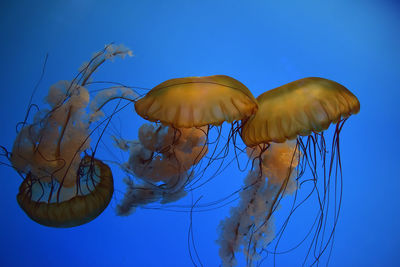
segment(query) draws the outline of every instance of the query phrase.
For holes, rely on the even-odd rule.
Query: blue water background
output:
[[[49,54],[45,76],[33,101],[41,104],[49,86],[59,80],[72,79],[82,63],[106,44],[112,42],[124,44],[133,50],[135,57],[108,63],[94,75],[96,79],[122,82],[126,84],[150,88],[169,78],[218,74],[230,75],[241,81],[257,96],[265,91],[303,77],[316,76],[332,79],[347,86],[361,101],[361,112],[347,121],[341,136],[341,152],[344,177],[343,204],[331,259],[330,266],[399,266],[400,236],[400,193],[399,159],[400,39],[400,5],[395,1],[318,1],[314,0],[292,1],[238,1],[198,0],[96,1],[0,1],[0,120],[1,124],[0,143],[11,149],[15,134],[15,125],[24,118],[29,97],[40,75],[45,55]],[[140,209],[129,217],[115,216],[116,199],[95,221],[80,227],[69,229],[56,229],[44,227],[29,220],[18,206],[15,198],[21,179],[11,168],[0,166],[0,266],[192,266],[188,252],[187,239],[190,215],[183,213]],[[219,266],[216,225],[227,215],[229,208],[225,208],[194,215],[194,234],[199,255],[205,266]],[[196,195],[211,201],[238,188],[244,177],[234,166]],[[131,117],[128,112],[123,118],[125,136],[134,138],[138,128],[144,121],[135,114],[131,105]],[[294,253],[277,258],[277,266],[296,266],[303,261]],[[124,192],[123,177],[115,177],[117,190]],[[304,226],[293,221],[295,229]],[[120,199],[123,195],[116,192],[116,197]],[[290,243],[291,235],[285,238]],[[304,212],[303,217],[312,216]]]

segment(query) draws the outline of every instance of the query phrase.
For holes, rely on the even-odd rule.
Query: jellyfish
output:
[[[101,214],[110,201],[114,190],[113,183],[113,179],[110,168],[101,161],[89,156],[85,156],[81,161],[77,172],[76,185],[69,187],[62,185],[57,181],[49,182],[41,181],[41,177],[33,176],[32,172],[28,173],[20,186],[17,201],[22,210],[34,221],[44,226],[64,228],[78,226],[89,222]],[[60,193],[60,197],[56,196]]]
[[[116,142],[120,148],[130,152],[129,161],[122,166],[125,171],[138,179],[136,183],[131,179],[125,179],[128,189],[121,203],[117,209],[120,215],[130,214],[138,206],[158,201],[165,203],[175,201],[186,195],[185,188],[191,187],[193,189],[196,183],[202,184],[198,181],[207,168],[215,160],[225,157],[228,145],[222,146],[222,149],[217,149],[223,122],[232,123],[232,127],[227,139],[233,139],[237,131],[236,122],[249,117],[257,110],[257,102],[247,87],[235,79],[224,75],[213,75],[215,76],[179,78],[168,80],[155,87],[135,103],[136,113],[153,124],[143,124],[139,130],[139,140],[131,141],[117,139]],[[217,139],[210,142],[209,133],[212,128],[217,128]],[[207,154],[211,143],[215,146],[201,169],[200,163]]]
[[[224,75],[216,75],[212,76],[179,78],[168,80],[160,84],[154,88],[143,98],[138,100],[135,105],[136,112],[145,119],[154,122],[160,122],[164,125],[169,125],[175,128],[184,128],[197,127],[211,125],[220,125],[225,121],[229,123],[249,117],[257,110],[257,104],[254,97],[246,86],[234,78]]]
[[[82,66],[78,75],[71,81],[60,81],[51,86],[45,100],[49,108],[45,109],[38,109],[33,118],[33,123],[28,123],[26,118],[13,144],[12,152],[7,154],[13,168],[20,174],[23,179],[17,198],[18,203],[24,212],[33,220],[42,225],[53,227],[72,227],[84,224],[91,221],[101,214],[108,205],[114,192],[113,178],[110,167],[96,156],[99,140],[94,141],[95,146],[90,145],[94,131],[103,127],[108,122],[108,118],[100,121],[102,115],[100,107],[105,104],[104,95],[108,93],[109,97],[129,97],[127,91],[114,88],[103,91],[90,104],[90,93],[87,88],[91,82],[91,76],[96,69],[107,60],[120,56],[130,55],[131,51],[122,46],[107,45],[102,51],[95,53],[91,60]],[[29,109],[27,117],[29,117],[32,107],[38,107],[32,105]]]
[[[332,123],[339,125],[348,117],[352,114],[358,113],[360,106],[358,99],[347,89],[343,86],[331,80],[315,77],[311,77],[301,79],[271,90],[264,93],[257,98],[258,102],[262,104],[259,112],[243,125],[242,138],[245,144],[250,147],[263,143],[271,143],[269,142],[281,143],[287,140],[291,140],[295,139],[299,136],[308,136],[314,132],[322,132],[328,128]]]
[[[220,247],[219,253],[224,267],[237,265],[236,254],[242,249],[248,266],[253,266],[255,262],[262,262],[264,256],[272,253],[275,264],[275,257],[279,252],[278,245],[289,219],[301,204],[308,200],[313,193],[317,195],[318,203],[317,215],[312,226],[313,233],[304,237],[310,239],[303,265],[309,260],[311,265],[321,261],[321,257],[328,247],[333,245],[334,234],[340,210],[341,202],[342,175],[340,158],[339,135],[344,123],[350,115],[358,113],[360,108],[359,101],[348,89],[336,82],[321,78],[312,77],[301,79],[263,93],[257,99],[259,108],[256,114],[243,122],[241,134],[242,140],[247,146],[247,151],[252,163],[252,167],[244,182],[244,188],[240,194],[239,204],[231,209],[230,216],[220,222],[220,235],[217,241]],[[273,215],[280,207],[280,200],[290,194],[295,194],[294,201],[289,215],[281,229],[276,232]],[[303,200],[297,202],[297,190],[306,183],[311,183],[312,189]],[[324,132],[332,124],[336,124],[333,135],[330,148],[325,141]],[[275,239],[273,248],[269,247]],[[327,221],[332,218],[331,224]]]

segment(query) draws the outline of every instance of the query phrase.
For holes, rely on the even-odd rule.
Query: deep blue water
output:
[[[315,76],[335,80],[350,89],[361,101],[361,112],[347,120],[341,135],[341,154],[344,177],[343,203],[329,266],[399,266],[398,253],[400,246],[399,187],[398,154],[400,146],[398,135],[400,118],[398,109],[400,93],[400,5],[393,1],[318,1],[314,0],[294,1],[198,1],[193,0],[102,1],[0,1],[0,82],[1,119],[0,143],[10,149],[16,136],[15,125],[24,118],[29,98],[41,72],[45,55],[49,55],[44,77],[33,101],[42,105],[49,86],[59,80],[73,79],[83,61],[110,42],[122,43],[133,50],[135,57],[108,63],[94,75],[97,80],[115,81],[136,86],[151,88],[165,80],[178,77],[224,74],[234,77],[242,82],[257,96],[267,90],[304,77]],[[192,266],[188,251],[187,237],[189,224],[189,213],[142,209],[127,217],[116,217],[115,208],[125,189],[121,176],[115,175],[116,193],[109,207],[95,220],[85,225],[69,229],[48,228],[32,222],[19,207],[15,198],[21,180],[13,169],[1,165],[0,194],[0,266]],[[204,266],[218,266],[217,225],[229,212],[229,206],[211,211],[193,214],[194,235],[197,249]],[[226,170],[219,177],[195,192],[194,199],[203,194],[202,201],[209,202],[229,194],[241,185],[246,174],[238,171],[235,165]],[[136,138],[137,129],[145,121],[138,117],[130,105],[130,111],[121,115],[122,133],[129,138]],[[300,239],[295,233],[304,227],[302,220],[313,214],[306,209],[292,225],[284,239],[288,247]],[[301,247],[298,251],[278,256],[276,266],[297,266],[303,262],[299,256],[307,250]],[[189,194],[182,203],[192,203]],[[270,266],[272,261],[266,261],[264,266]]]

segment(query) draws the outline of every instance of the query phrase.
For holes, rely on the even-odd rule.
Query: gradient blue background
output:
[[[303,77],[318,76],[338,81],[354,92],[361,102],[361,112],[348,120],[342,133],[342,160],[345,181],[342,212],[337,231],[331,266],[399,266],[400,236],[399,158],[400,36],[400,5],[393,1],[319,1],[313,0],[291,1],[221,1],[217,0],[77,1],[0,1],[0,120],[1,124],[0,143],[11,149],[15,134],[15,124],[23,119],[30,94],[40,74],[45,54],[50,53],[45,76],[34,101],[40,104],[50,84],[62,79],[71,79],[83,61],[109,42],[123,43],[134,51],[135,57],[108,64],[94,75],[98,80],[110,80],[150,88],[167,79],[178,77],[226,74],[239,79],[257,96],[264,91]],[[115,200],[99,218],[86,225],[71,229],[57,229],[47,228],[30,221],[18,206],[15,199],[20,179],[12,169],[0,166],[0,266],[191,266],[187,245],[188,214],[162,211],[140,210],[129,217],[117,217],[114,212]],[[194,215],[195,237],[200,256],[206,267],[219,265],[216,227],[221,219],[228,214],[226,209]],[[244,175],[232,168],[214,184],[206,187],[201,193],[209,200],[216,199],[224,183],[224,192],[230,192],[240,185]],[[134,115],[125,117],[127,128],[135,132],[143,121]],[[293,266],[300,261],[294,254],[278,260],[278,266]],[[120,177],[115,177],[117,190],[125,190]]]

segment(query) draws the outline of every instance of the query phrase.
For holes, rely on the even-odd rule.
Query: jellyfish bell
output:
[[[47,182],[35,177],[32,173],[28,173],[26,177],[20,186],[17,201],[20,206],[30,218],[40,224],[45,226],[62,228],[78,226],[90,222],[103,212],[108,205],[113,195],[113,179],[110,168],[102,162],[89,156],[87,156],[82,159],[77,173],[76,184],[70,187],[63,187],[56,181]]]
[[[262,257],[263,252],[270,251],[273,255],[273,261],[279,253],[278,245],[287,223],[295,210],[316,192],[319,206],[316,219],[312,227],[314,234],[308,234],[301,243],[309,238],[310,242],[303,264],[310,260],[312,265],[321,262],[321,256],[332,242],[341,204],[342,173],[340,159],[339,135],[344,123],[349,116],[359,112],[360,104],[358,100],[348,89],[336,82],[327,79],[311,77],[298,80],[266,92],[257,97],[259,107],[257,113],[242,122],[241,138],[248,147],[248,154],[253,162],[253,167],[245,181],[245,188],[241,193],[239,205],[231,209],[231,216],[222,221],[220,226],[221,234],[218,240],[223,266],[231,266],[236,264],[235,254],[242,247],[249,267]],[[284,196],[295,193],[293,207],[279,233],[273,249],[267,249],[275,237],[273,214],[280,207],[279,203]],[[297,193],[299,184],[311,183],[312,187],[303,200],[298,200]],[[332,123],[336,123],[330,148],[329,150],[323,133]],[[312,179],[300,179],[309,174]]]
[[[254,97],[246,86],[232,77],[221,75],[215,75],[213,76],[177,78],[165,81],[152,89],[144,98],[138,100],[135,105],[136,112],[141,116],[147,120],[155,122],[160,122],[165,125],[170,125],[176,128],[186,128],[203,126],[208,125],[220,125],[224,122],[231,122],[244,119],[255,113],[257,109],[257,103]]]
[[[353,114],[359,113],[360,108],[360,104],[358,100],[347,88],[336,82],[327,79],[314,77],[310,77],[301,79],[263,93],[257,99],[259,106],[259,111],[247,121],[244,123],[241,136],[245,144],[250,147],[262,143],[268,143],[272,142],[279,143],[289,140],[295,139],[299,136],[307,136],[314,132],[320,132],[327,129],[333,123],[337,123]]]

